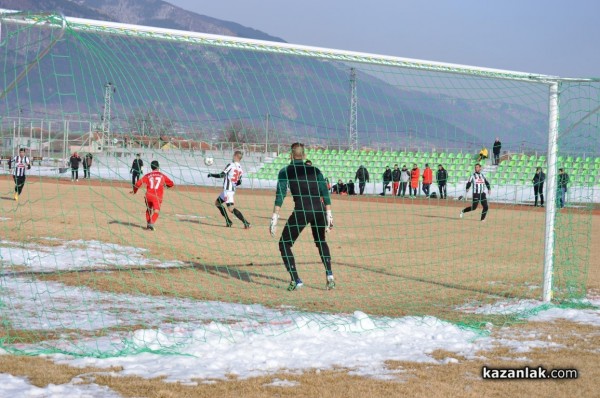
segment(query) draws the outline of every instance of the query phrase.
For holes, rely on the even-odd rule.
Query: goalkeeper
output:
[[[324,177],[318,168],[304,163],[305,156],[304,145],[300,143],[294,143],[291,147],[291,163],[279,171],[275,202],[270,227],[270,234],[274,238],[279,217],[279,213],[289,186],[295,205],[295,207],[284,228],[279,241],[279,249],[284,263],[291,277],[291,282],[287,290],[292,291],[302,287],[303,283],[299,276],[296,268],[295,259],[291,249],[297,239],[306,226],[310,223],[314,241],[317,247],[326,272],[326,287],[329,291],[335,287],[334,279],[331,268],[331,257],[325,233],[333,228],[333,221],[330,195]]]

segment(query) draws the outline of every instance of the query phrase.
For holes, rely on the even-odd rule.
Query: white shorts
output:
[[[234,196],[235,192],[233,191],[224,191],[219,195],[219,199],[226,204],[231,205],[229,204],[233,205],[234,203]]]

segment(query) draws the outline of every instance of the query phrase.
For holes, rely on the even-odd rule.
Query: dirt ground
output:
[[[373,315],[403,316],[425,314],[474,325],[487,321],[517,331],[535,329],[536,333],[548,333],[566,342],[561,350],[533,350],[528,356],[529,364],[550,367],[575,367],[581,371],[578,381],[511,382],[487,382],[478,376],[483,362],[456,358],[456,363],[444,365],[389,363],[390,367],[401,367],[407,375],[403,382],[385,382],[351,376],[343,369],[282,378],[298,380],[302,388],[264,388],[267,379],[235,380],[194,388],[182,385],[171,391],[162,381],[102,376],[101,380],[124,396],[247,396],[364,396],[407,395],[424,396],[484,396],[570,394],[576,396],[594,396],[598,373],[596,361],[600,329],[566,322],[517,324],[502,316],[472,316],[454,309],[467,303],[483,304],[503,298],[541,298],[545,216],[542,208],[492,204],[486,224],[479,221],[480,209],[459,219],[458,214],[466,202],[420,199],[336,197],[333,202],[335,229],[328,235],[338,287],[335,291],[324,290],[324,272],[309,231],[304,232],[294,249],[305,288],[300,295],[286,292],[289,277],[281,262],[276,240],[269,237],[268,228],[274,198],[272,192],[238,190],[236,204],[254,226],[246,231],[238,220],[228,229],[213,203],[219,192],[208,188],[180,187],[167,191],[156,232],[145,231],[143,194],[131,195],[127,184],[104,181],[64,181],[30,178],[18,204],[12,198],[12,180],[0,180],[0,212],[3,240],[48,243],[47,238],[95,240],[148,249],[151,257],[182,261],[184,266],[173,269],[116,269],[111,272],[91,272],[51,273],[34,277],[74,285],[85,285],[102,291],[172,295],[201,299],[263,304],[269,306],[291,305],[309,311],[352,312],[358,308]],[[590,294],[600,295],[600,245],[594,244],[600,235],[600,215],[576,209],[563,210],[557,224],[557,285],[561,288],[567,275]],[[55,365],[43,359],[0,356],[0,372],[27,375],[41,384],[55,383],[86,372]],[[501,367],[516,363],[518,356],[501,348],[485,355],[489,366]],[[4,266],[4,272],[27,273],[24,268]],[[292,200],[288,197],[281,214],[291,214]],[[19,331],[2,331],[2,335],[18,336]]]

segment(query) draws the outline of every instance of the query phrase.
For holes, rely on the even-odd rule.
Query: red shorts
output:
[[[159,211],[161,207],[162,199],[160,197],[152,195],[147,195],[145,198],[146,204],[148,209],[152,209],[156,211]]]

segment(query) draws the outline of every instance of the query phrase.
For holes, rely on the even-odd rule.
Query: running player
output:
[[[481,222],[484,222],[488,211],[488,207],[486,194],[484,191],[487,187],[487,195],[491,194],[490,184],[481,171],[481,166],[478,162],[475,166],[475,171],[467,182],[466,189],[467,194],[472,184],[473,186],[473,192],[472,205],[462,210],[459,216],[463,218],[464,213],[472,211],[477,208],[479,203],[481,203],[483,207],[481,215]]]
[[[227,213],[227,211],[234,214],[239,220],[243,222],[245,229],[249,229],[251,225],[244,217],[242,213],[234,206],[234,198],[236,187],[242,184],[243,169],[239,163],[243,157],[243,153],[240,151],[235,151],[234,153],[232,162],[227,165],[221,173],[209,173],[207,177],[223,178],[223,191],[215,201],[215,205],[225,219],[227,228],[232,226],[232,222]]]
[[[22,192],[26,179],[26,170],[31,169],[31,163],[29,157],[25,155],[25,149],[20,147],[19,155],[15,156],[9,163],[9,169],[14,168],[12,173],[15,184],[15,189],[14,200],[18,202],[19,196]]]
[[[151,172],[145,175],[139,180],[135,184],[131,193],[136,194],[139,188],[144,184],[146,184],[146,191],[145,200],[147,209],[146,210],[147,229],[153,231],[155,230],[155,224],[158,218],[163,198],[164,186],[170,188],[174,186],[174,184],[172,180],[160,171],[159,163],[156,159],[151,162]]]

